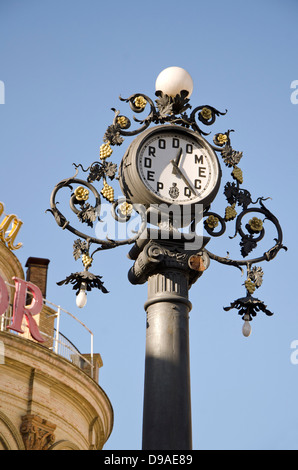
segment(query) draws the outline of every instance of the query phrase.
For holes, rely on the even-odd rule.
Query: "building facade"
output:
[[[2,287],[0,294],[0,305],[4,305],[5,295],[9,296],[9,305],[5,312],[0,312],[0,450],[102,450],[111,433],[113,425],[113,409],[108,397],[98,383],[99,369],[103,364],[100,355],[95,353],[81,354],[73,345],[68,354],[60,354],[59,344],[67,342],[67,338],[57,331],[57,320],[59,313],[57,309],[44,303],[39,314],[34,315],[34,320],[44,341],[40,342],[34,339],[30,331],[30,324],[25,312],[21,332],[10,328],[14,320],[16,305],[15,299],[16,291],[15,278],[34,284],[41,292],[44,300],[46,296],[47,273],[49,260],[37,258],[28,258],[26,277],[19,261],[0,233],[0,275],[5,284],[7,291]]]

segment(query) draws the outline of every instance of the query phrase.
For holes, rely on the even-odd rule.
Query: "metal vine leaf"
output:
[[[241,242],[240,240],[241,253],[243,257],[246,257],[253,249],[257,247],[257,244],[252,235],[250,235],[245,238],[242,238]]]
[[[248,277],[254,285],[258,288],[262,285],[263,280],[263,276],[264,274],[262,268],[260,267],[254,266],[248,273]]]
[[[103,140],[105,142],[109,142],[112,144],[110,145],[115,145],[120,146],[123,142],[124,140],[122,136],[121,138],[121,129],[119,125],[117,125],[113,124],[108,127],[104,135]]]
[[[94,163],[96,164],[91,165],[89,174],[87,178],[87,181],[91,183],[92,183],[95,181],[100,181],[105,175],[105,173],[103,165],[98,163]]]
[[[244,189],[239,189],[237,195],[236,200],[239,205],[243,207],[243,209],[246,209],[252,202],[251,196],[249,191]]]
[[[76,239],[73,245],[73,255],[75,260],[77,260],[81,257],[82,253],[86,252],[88,250],[88,246],[87,242],[80,239]]]
[[[95,275],[91,272],[84,270],[86,271],[80,272],[72,273],[63,280],[56,284],[60,286],[64,284],[68,284],[69,283],[73,285],[73,290],[76,290],[76,296],[79,292],[83,282],[86,286],[86,290],[91,291],[93,287],[100,290],[104,293],[108,293],[108,291],[101,280],[102,276]]]
[[[97,218],[97,216],[96,209],[93,207],[88,203],[86,204],[85,204],[81,210],[77,215],[80,221],[87,224],[88,226],[93,227],[93,224]]]
[[[156,102],[159,112],[160,118],[164,118],[170,114],[171,114],[173,106],[173,100],[170,96],[162,94],[161,91],[159,94],[157,91],[157,96],[160,96],[160,98],[156,100]]]
[[[244,153],[233,150],[233,148],[229,145],[227,145],[221,152],[223,159],[225,164],[230,167],[233,166],[238,165]]]
[[[157,91],[155,95],[159,97],[156,101],[157,107],[159,111],[159,119],[163,119],[172,114],[176,115],[181,114],[191,107],[189,104],[189,99],[187,99],[188,91],[181,91],[180,95],[176,95],[175,98],[162,93],[161,91]]]
[[[229,204],[237,204],[243,207],[243,209],[247,208],[252,202],[251,196],[249,191],[241,188],[235,183],[227,182],[224,188],[224,194]]]
[[[117,164],[113,164],[112,162],[105,162],[104,166],[103,164],[105,175],[112,180],[114,179],[117,173]]]
[[[267,316],[272,316],[273,314],[267,307],[264,303],[258,299],[253,297],[249,293],[246,297],[240,298],[231,303],[229,307],[225,307],[223,310],[228,311],[232,309],[238,309],[238,314],[242,316],[242,320],[246,316],[250,322],[254,316],[255,318],[257,314],[260,311],[264,312]]]

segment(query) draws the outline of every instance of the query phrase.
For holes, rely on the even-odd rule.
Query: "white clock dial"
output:
[[[139,148],[137,159],[137,165],[140,176],[145,186],[159,198],[168,203],[177,204],[192,204],[206,199],[215,188],[217,186],[219,174],[218,162],[212,151],[201,144],[198,139],[186,131],[178,132],[168,130],[164,132],[154,133],[146,139]]]

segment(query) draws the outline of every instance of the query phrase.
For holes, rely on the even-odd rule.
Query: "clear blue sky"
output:
[[[129,115],[128,106],[118,100],[119,95],[127,97],[136,92],[143,92],[154,98],[155,79],[161,70],[172,65],[184,66],[194,78],[194,90],[191,100],[192,107],[206,103],[229,113],[217,119],[210,135],[234,128],[233,147],[245,153],[240,165],[245,177],[243,186],[250,190],[253,198],[271,196],[268,207],[279,219],[284,231],[284,242],[289,248],[270,263],[263,264],[264,282],[256,294],[275,314],[269,318],[261,314],[252,322],[252,335],[247,339],[241,334],[242,322],[236,311],[224,312],[223,307],[244,294],[243,278],[237,269],[213,263],[189,293],[193,308],[190,315],[190,328],[193,442],[193,449],[298,449],[298,366],[291,363],[291,342],[298,340],[297,289],[296,273],[297,261],[296,235],[297,227],[297,140],[298,106],[291,102],[291,83],[298,78],[298,32],[297,27],[298,5],[295,0],[208,1],[188,0],[182,2],[165,0],[143,3],[138,1],[54,0],[0,0],[0,79],[5,85],[5,104],[0,106],[1,154],[0,195],[7,213],[16,213],[24,223],[19,238],[24,247],[16,253],[23,265],[29,256],[50,258],[47,298],[77,315],[95,333],[95,351],[101,354],[104,365],[100,372],[100,384],[109,396],[115,412],[114,429],[105,449],[141,449],[145,334],[145,314],[143,305],[147,297],[146,286],[131,286],[126,277],[131,264],[127,257],[127,246],[100,254],[91,269],[102,276],[110,294],[90,293],[86,307],[81,311],[75,305],[75,296],[70,286],[58,287],[56,283],[72,272],[81,270],[81,262],[72,259],[73,235],[59,228],[48,212],[51,191],[57,182],[74,174],[73,161],[87,166],[97,159],[104,132],[113,119],[112,106]],[[209,250],[221,255],[239,253],[238,240],[230,241],[228,234],[210,242]],[[63,332],[83,351],[88,352],[89,343],[66,321],[62,324]],[[112,160],[119,163],[128,142],[115,150]],[[273,246],[270,230],[262,252]],[[230,173],[223,170],[227,182]]]

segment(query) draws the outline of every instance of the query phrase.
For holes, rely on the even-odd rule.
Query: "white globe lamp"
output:
[[[155,87],[156,91],[160,91],[169,96],[174,97],[178,94],[183,90],[188,91],[187,97],[189,98],[193,90],[193,81],[190,75],[187,71],[180,67],[173,66],[165,69],[157,76]]]
[[[76,304],[78,308],[82,308],[86,305],[87,301],[86,286],[87,288],[86,283],[82,282],[80,290],[76,297]]]

